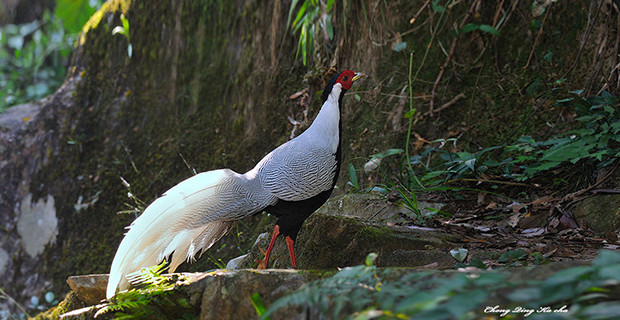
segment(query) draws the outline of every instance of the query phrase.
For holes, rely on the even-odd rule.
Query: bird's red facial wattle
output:
[[[357,73],[349,70],[344,70],[338,77],[336,81],[336,83],[340,83],[343,89],[348,90],[352,87],[353,83],[362,77],[366,76],[365,75],[361,73]]]

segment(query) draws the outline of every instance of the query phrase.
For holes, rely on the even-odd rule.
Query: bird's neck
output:
[[[340,123],[341,119],[340,108],[342,88],[339,83],[333,86],[333,87],[327,99],[324,103],[315,119],[309,128],[303,134],[314,137],[320,137],[324,142],[328,146],[335,151],[340,141]]]

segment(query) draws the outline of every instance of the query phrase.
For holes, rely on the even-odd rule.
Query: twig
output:
[[[431,0],[427,0],[420,8],[417,12],[412,18],[409,22],[411,24],[415,23],[415,22],[424,9],[427,7]]]
[[[27,317],[28,318],[32,317],[27,313],[27,312],[25,308],[13,298],[9,295],[1,288],[0,289],[0,298],[4,298],[16,305]]]
[[[550,7],[548,7],[543,18],[543,20],[540,27],[529,55],[526,64],[523,68],[523,70],[527,69],[530,63],[534,53],[535,49],[536,48],[544,28],[545,22],[548,16],[550,11]]]
[[[179,155],[182,159],[184,163],[193,175],[196,175],[197,173],[196,169],[191,166],[190,165],[186,160],[182,154],[180,152]]]
[[[463,93],[460,93],[448,102],[443,105],[435,110],[437,112],[439,112],[449,107],[454,104],[459,100],[466,97],[467,96]],[[423,116],[429,116],[431,112],[430,110],[423,113]]]
[[[574,199],[574,198],[584,194],[595,188],[611,177],[620,164],[616,164],[612,170],[608,173],[600,180],[591,186],[587,188],[574,193],[568,194],[570,195],[565,196],[563,200],[566,200],[570,198]],[[581,199],[577,200],[575,200],[571,201],[567,207],[578,201],[583,200]]]
[[[497,25],[497,24],[501,10],[505,1],[506,0],[501,0],[501,1],[498,7],[494,17],[492,26],[495,28]]]
[[[591,186],[585,189],[566,195],[560,200],[560,203],[555,207],[564,214],[571,208],[577,203],[584,200],[590,196],[586,196],[578,198],[580,196],[590,191],[595,195],[597,190],[592,190],[612,176],[614,172],[620,164],[616,164],[612,170],[603,178]],[[560,210],[560,204],[565,202],[570,201],[562,207],[567,209],[565,210]]]
[[[440,69],[439,73],[433,85],[431,92],[430,105],[429,109],[429,113],[431,117],[434,115],[434,99],[438,85],[441,80],[444,73],[451,61],[455,51],[456,45],[458,41],[459,36],[458,34],[453,40],[450,49],[449,53],[444,63]],[[473,13],[474,9],[480,0],[478,0],[473,2],[463,19],[459,25],[459,30],[463,27]]]

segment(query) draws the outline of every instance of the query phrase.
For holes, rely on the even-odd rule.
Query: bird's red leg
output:
[[[275,224],[274,230],[273,228],[272,236],[267,252],[265,253],[265,257],[259,264],[258,269],[267,269],[269,259],[270,255],[275,243],[275,241],[279,234],[279,226]]]
[[[294,251],[294,242],[288,235],[285,240],[288,248],[289,254],[291,259],[292,267],[295,268],[296,268],[296,263]]]

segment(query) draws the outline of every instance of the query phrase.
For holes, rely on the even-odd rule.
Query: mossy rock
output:
[[[611,194],[607,195],[596,195],[586,199],[577,204],[573,211],[575,218],[584,222],[584,227],[592,229],[596,233],[603,236],[608,233],[616,231],[620,229],[620,194]]]
[[[449,248],[454,247],[453,243],[459,242],[458,238],[452,235],[437,231],[430,231],[411,229],[404,227],[368,222],[355,218],[318,213],[314,213],[304,224],[295,243],[296,256],[298,267],[302,269],[325,269],[343,267],[363,264],[367,255],[372,252],[378,253],[377,265],[384,267],[391,266],[410,267],[423,266],[436,263],[435,267],[453,267],[456,262],[448,253]],[[270,259],[269,267],[280,268],[290,268],[291,264],[288,251],[282,239],[278,238]],[[256,267],[258,261],[264,258],[261,249],[266,250],[270,239],[268,236],[263,236],[257,242],[240,267]]]

